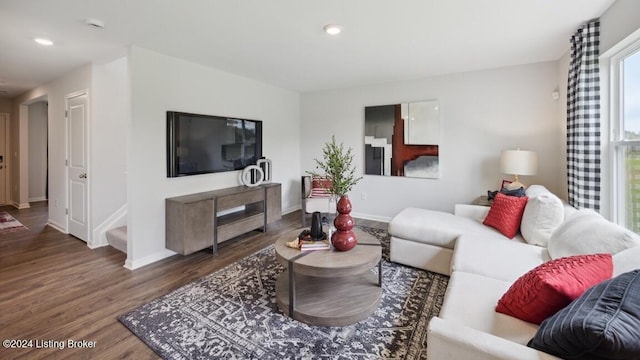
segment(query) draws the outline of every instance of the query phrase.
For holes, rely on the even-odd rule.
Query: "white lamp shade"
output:
[[[535,175],[537,172],[537,153],[532,151],[518,150],[506,150],[501,152],[501,171],[506,174],[519,175]]]

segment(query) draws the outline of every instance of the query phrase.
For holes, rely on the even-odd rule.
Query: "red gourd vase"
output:
[[[342,195],[337,203],[336,208],[339,215],[337,215],[334,221],[334,225],[337,230],[332,234],[331,241],[336,250],[343,251],[347,251],[356,246],[357,242],[356,235],[352,230],[354,226],[354,219],[349,215],[352,209],[351,203],[347,195]]]

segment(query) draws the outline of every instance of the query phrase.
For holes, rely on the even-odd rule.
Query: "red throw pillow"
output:
[[[495,197],[492,205],[486,218],[484,219],[483,224],[493,227],[509,238],[513,238],[517,233],[519,229],[524,210],[529,198],[525,196],[521,197],[509,196],[499,193]]]
[[[315,175],[312,179],[312,183],[311,196],[309,197],[316,198],[328,198],[331,194],[329,189],[331,188],[331,182],[329,179],[322,177],[315,177]]]
[[[592,286],[611,278],[613,269],[612,256],[608,254],[590,254],[565,257],[549,261],[531,270],[514,282],[498,302],[496,308],[497,312],[509,315],[531,323],[538,324],[566,306]]]

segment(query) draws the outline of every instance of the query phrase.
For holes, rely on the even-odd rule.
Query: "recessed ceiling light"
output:
[[[327,34],[332,35],[337,35],[342,31],[342,27],[340,25],[332,24],[328,24],[323,27],[323,29]]]
[[[35,38],[34,41],[39,44],[45,46],[50,46],[54,44],[51,40],[43,38]]]

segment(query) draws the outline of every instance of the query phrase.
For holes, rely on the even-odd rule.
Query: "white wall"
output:
[[[621,41],[629,35],[640,28],[640,1],[636,0],[616,0],[605,12],[600,18],[600,54],[602,54]]]
[[[362,87],[302,94],[301,109],[302,124],[301,133],[305,145],[301,148],[301,166],[303,172],[312,169],[314,158],[321,156],[320,148],[334,133],[337,140],[354,149],[358,173],[362,173],[363,161],[364,107],[367,106],[435,99],[439,99],[441,120],[440,179],[427,179],[373,176],[366,176],[354,189],[350,195],[354,208],[354,215],[374,219],[387,220],[405,207],[412,206],[451,212],[455,203],[471,203],[476,197],[498,188],[502,179],[512,178],[499,172],[499,159],[501,150],[520,148],[537,151],[539,159],[538,175],[520,178],[524,184],[540,183],[548,187],[551,191],[559,193],[565,185],[561,179],[563,151],[561,122],[559,118],[559,101],[552,99],[552,92],[558,88],[558,65],[555,61],[536,64],[434,77],[417,80]],[[366,193],[368,200],[361,200],[362,193]]]
[[[90,167],[89,171],[91,184],[90,193],[91,218],[92,230],[96,229],[115,212],[127,203],[126,194],[127,142],[126,131],[131,118],[130,87],[128,68],[128,60],[125,56],[103,64],[95,64],[92,69],[92,92],[90,139]]]
[[[296,182],[300,175],[300,150],[299,94],[266,84],[167,56],[134,46],[130,50],[129,59],[130,63],[132,116],[129,130],[127,199],[128,203],[128,250],[126,267],[136,268],[172,254],[165,246],[165,198],[180,195],[239,185],[239,172],[232,172],[175,178],[166,178],[166,111],[171,110],[263,120],[263,155],[273,161],[273,181],[282,183],[284,211],[293,210],[299,203],[299,186]]]
[[[561,135],[561,152],[559,157],[561,172],[557,173],[558,181],[561,185],[555,194],[566,200],[568,199],[568,189],[566,152],[567,148],[566,144],[567,136],[567,96],[568,74],[570,63],[570,53],[568,50],[558,61],[558,91],[559,95],[558,104],[558,117],[559,121],[558,126],[558,130]]]
[[[12,104],[11,100],[4,98],[0,98],[0,113],[11,113],[12,109]]]
[[[12,141],[18,139],[12,143],[12,149],[17,155],[13,160],[12,173],[14,182],[12,182],[12,194],[14,203],[24,203],[28,201],[28,117],[26,113],[26,105],[43,97],[47,97],[49,105],[48,114],[48,128],[49,158],[48,162],[49,174],[49,224],[62,230],[67,230],[67,218],[65,212],[67,205],[66,168],[65,164],[67,135],[64,115],[66,103],[65,96],[76,91],[87,90],[91,87],[91,66],[88,65],[77,69],[52,82],[36,88],[15,98],[12,118],[19,119],[19,126],[12,129]]]
[[[48,107],[47,103],[43,101],[39,101],[28,106],[28,148],[28,162],[29,170],[28,201],[30,202],[46,200],[47,172],[47,117]]]
[[[18,105],[13,110],[11,115],[10,136],[10,153],[8,161],[11,177],[11,187],[10,192],[11,204],[19,208],[23,208],[28,207],[28,105]]]
[[[49,166],[49,223],[63,231],[67,231],[67,220],[65,212],[67,201],[66,168],[65,164],[67,135],[64,114],[66,104],[65,95],[83,90],[89,90],[90,113],[89,122],[89,144],[90,168],[88,172],[88,181],[90,185],[90,225],[89,234],[108,217],[126,203],[126,131],[130,116],[128,63],[125,56],[107,63],[84,66],[52,82],[34,89],[20,96],[13,101],[15,114],[24,113],[23,118],[32,118],[38,100],[44,98],[49,100],[48,116]],[[21,204],[28,202],[23,193],[28,192],[31,187],[26,185],[39,181],[40,177],[35,169],[40,166],[31,159],[34,150],[33,143],[25,140],[24,134],[31,133],[31,123],[23,121],[12,130],[12,139],[19,139],[11,145],[17,155],[14,169],[13,194],[14,203]],[[29,193],[28,198],[37,196]]]

